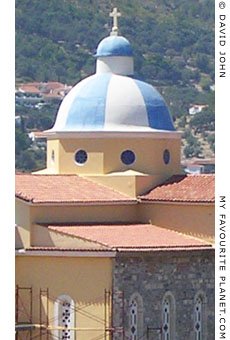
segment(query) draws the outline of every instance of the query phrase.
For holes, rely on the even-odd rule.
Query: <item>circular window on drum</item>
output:
[[[86,162],[88,158],[87,154],[85,150],[78,150],[75,154],[75,162],[79,165],[84,165]]]
[[[129,165],[130,165],[134,163],[136,158],[134,152],[130,150],[126,150],[122,152],[121,157],[121,161],[124,163],[122,164]]]
[[[164,149],[163,158],[165,164],[169,164],[170,160],[170,154],[169,150],[166,149],[165,151]]]

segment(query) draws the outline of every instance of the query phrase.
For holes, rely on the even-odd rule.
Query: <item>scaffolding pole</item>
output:
[[[18,285],[16,285],[15,304],[15,332],[16,332],[15,336],[16,340],[20,339],[19,338],[18,332],[21,331],[29,331],[30,336],[30,340],[32,339],[32,331],[34,327],[33,322],[33,313],[32,315],[33,309],[33,295],[32,286],[28,287],[21,287]],[[20,295],[20,291],[28,291],[29,293],[29,315],[27,314],[25,310],[24,309],[24,314],[27,318],[29,320],[25,321],[27,320],[20,321],[20,317],[19,312],[20,306],[19,306],[21,298]],[[25,307],[21,300],[22,307],[25,309]]]
[[[49,338],[49,292],[48,288],[44,289],[41,289],[40,287],[39,304],[39,313],[40,329],[40,340],[42,340],[43,335],[44,335],[43,331],[45,328],[46,332],[46,339],[48,340]],[[43,308],[42,297],[46,297],[46,305],[45,322],[43,322],[43,314],[42,312]]]
[[[104,302],[104,336],[105,340],[107,340],[109,334],[109,337],[113,331],[114,330],[112,326],[111,309],[111,291],[105,289]]]
[[[107,340],[107,307],[106,309],[107,303],[107,291],[105,288],[104,299],[104,334],[105,340]]]

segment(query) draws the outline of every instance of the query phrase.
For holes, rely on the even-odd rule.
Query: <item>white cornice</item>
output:
[[[135,198],[129,201],[129,197],[127,197],[127,201],[120,201],[96,202],[39,202],[41,203],[37,202],[27,201],[28,200],[18,197],[16,197],[16,200],[18,200],[27,204],[31,206],[39,206],[37,207],[46,206],[80,206],[78,207],[87,206],[101,206],[120,205],[133,205],[138,203],[136,199]]]
[[[56,257],[101,257],[99,258],[115,257],[116,253],[115,251],[99,251],[95,250],[87,251],[76,250],[72,251],[54,250],[27,250],[21,249],[15,251],[16,256],[24,256],[22,257],[29,256]]]
[[[48,131],[44,131],[44,136],[49,139],[69,139],[92,138],[141,138],[164,139],[180,139],[183,132],[175,131],[161,131],[157,130],[149,131],[151,130],[143,131],[106,131],[93,131],[91,132],[87,131],[83,132],[63,131],[57,132],[59,131],[46,130]]]
[[[52,202],[46,202],[36,203],[29,201],[25,200],[22,198],[16,197],[16,199],[29,205],[38,207],[45,206],[76,206],[82,207],[83,206],[101,206],[120,205],[124,205],[145,204],[149,204],[174,205],[189,205],[202,206],[200,205],[207,206],[214,206],[216,202],[202,202],[180,201],[170,201],[150,200],[146,201],[141,199],[141,198],[134,199],[130,201],[122,202],[81,202],[83,203],[75,202],[77,203],[69,202],[58,202],[60,203],[55,202],[51,203]]]

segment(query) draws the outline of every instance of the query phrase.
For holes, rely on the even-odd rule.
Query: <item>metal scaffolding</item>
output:
[[[118,338],[125,340],[124,327],[123,328],[124,316],[124,296],[123,292],[115,292],[105,289],[104,296],[98,298],[90,303],[80,307],[75,307],[70,311],[73,313],[77,313],[100,324],[99,328],[87,328],[73,327],[69,328],[57,326],[54,326],[54,322],[57,321],[57,317],[50,317],[49,312],[49,304],[52,302],[57,301],[56,297],[52,297],[49,293],[49,289],[40,289],[38,299],[39,297],[39,323],[34,323],[33,304],[34,299],[32,286],[30,287],[21,287],[17,285],[16,288],[16,296],[15,303],[16,301],[15,318],[15,330],[16,340],[30,340],[37,339],[41,340],[62,339],[53,334],[53,331],[58,330],[69,330],[77,332],[88,331],[101,331],[103,335],[96,338],[88,339],[91,340],[99,340],[101,339],[108,340],[112,338],[114,333],[122,335]],[[102,319],[86,311],[85,308],[92,304],[104,300],[104,318]],[[113,314],[114,304],[117,297],[121,299],[122,303],[121,313],[122,315],[122,321],[121,325],[114,325],[113,318]]]
[[[35,330],[35,325],[31,322],[33,322],[33,317],[32,313],[33,307],[33,302],[32,287],[19,287],[17,284],[16,288],[15,301],[16,305],[15,316],[15,322],[16,340],[20,340],[19,333],[19,331],[27,332],[26,337],[26,339],[32,340],[32,332],[34,328]],[[27,296],[25,300],[22,295]],[[25,303],[26,300],[28,301],[28,304]]]
[[[125,333],[125,313],[124,292],[120,291],[104,290],[104,296],[99,297],[93,301],[82,306],[72,308],[71,313],[76,313],[89,319],[93,320],[99,324],[98,328],[63,327],[53,325],[60,320],[57,316],[51,317],[49,314],[50,303],[53,303],[58,300],[49,294],[49,289],[40,289],[39,294],[37,297],[39,301],[38,306],[38,323],[34,323],[33,307],[34,299],[33,290],[32,286],[28,287],[21,287],[17,285],[15,301],[16,305],[15,316],[15,336],[16,340],[31,340],[35,339],[44,340],[51,340],[62,339],[62,336],[58,336],[54,334],[54,331],[70,330],[75,332],[75,333],[87,331],[101,331],[101,335],[87,339],[90,340],[131,340]],[[148,326],[142,337],[136,340],[158,340],[162,339],[162,327],[154,327]],[[85,310],[89,305],[103,301],[104,301],[104,317],[102,318],[92,314]]]

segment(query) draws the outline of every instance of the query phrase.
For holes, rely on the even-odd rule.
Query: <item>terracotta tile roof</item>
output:
[[[111,225],[48,225],[48,229],[60,233],[82,238],[90,241],[99,243],[109,247],[112,249],[143,249],[174,249],[178,248],[183,249],[204,248],[211,247],[211,245],[203,241],[181,234],[177,232],[149,224],[117,224]]]
[[[38,247],[29,247],[25,249],[28,251],[62,251],[66,252],[68,251],[72,251],[77,252],[75,251],[87,252],[91,251],[94,252],[94,251],[98,252],[98,251],[102,252],[106,252],[111,251],[111,249],[103,248],[84,248],[86,249],[80,248],[74,248],[54,247],[44,247],[40,246]]]
[[[55,90],[53,89],[63,88],[65,85],[59,82],[48,82],[46,85],[46,89]]]
[[[34,137],[37,138],[46,138],[45,133],[44,135],[44,131],[34,131],[33,134],[34,132]]]
[[[175,252],[186,252],[203,251],[214,251],[214,248],[211,246],[205,246],[183,247],[173,247],[167,246],[169,247],[165,247],[145,248],[140,248],[142,247],[136,248],[119,248],[116,250],[120,253],[126,253],[124,252],[133,253],[156,253],[160,253],[165,252],[163,253],[170,252],[168,253]]]
[[[185,161],[181,163],[183,164],[188,165],[192,164],[190,165],[196,164],[198,165],[215,164],[215,158],[205,159],[200,159],[194,158],[196,159],[192,159],[189,161]]]
[[[154,188],[145,194],[138,197],[143,201],[154,201],[189,202],[206,203],[210,203],[215,201],[215,175],[211,174],[203,174],[201,175],[175,175],[173,176],[163,183]]]
[[[93,182],[77,175],[44,175],[20,174],[16,174],[15,185],[16,183],[16,197],[32,203],[40,204],[51,203],[83,203],[87,204],[94,203],[134,203],[137,201],[129,197],[114,190]]]
[[[40,93],[40,90],[34,86],[30,86],[24,85],[26,86],[21,86],[20,89],[25,92],[30,93]]]
[[[46,93],[48,94],[43,94],[43,97],[46,98],[61,98],[61,96],[57,94],[51,93]]]
[[[32,86],[39,87],[41,83],[39,82],[30,82],[26,83],[23,85],[21,86]]]

